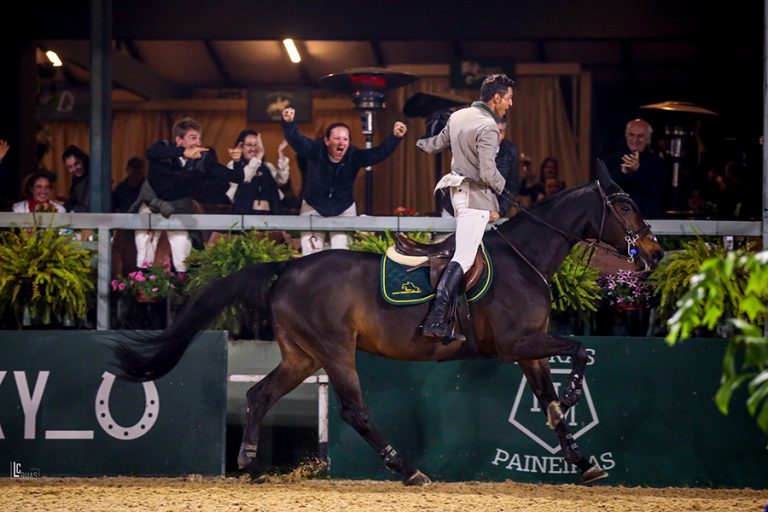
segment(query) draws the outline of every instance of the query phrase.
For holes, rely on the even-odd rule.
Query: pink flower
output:
[[[122,282],[118,284],[118,289],[122,291],[123,290],[124,290],[126,286],[124,282],[123,284]]]

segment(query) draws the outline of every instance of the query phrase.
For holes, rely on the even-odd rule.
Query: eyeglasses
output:
[[[256,143],[246,143],[242,145],[245,147],[256,147],[260,146]]]

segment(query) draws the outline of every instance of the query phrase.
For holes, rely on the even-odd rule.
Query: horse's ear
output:
[[[602,159],[598,158],[596,164],[596,177],[605,191],[609,193],[621,192],[621,188],[613,181],[606,165]]]

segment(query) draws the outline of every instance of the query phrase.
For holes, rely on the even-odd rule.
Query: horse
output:
[[[158,379],[171,370],[201,330],[236,300],[255,310],[272,328],[281,352],[281,361],[275,369],[247,391],[246,423],[237,463],[256,482],[265,480],[256,462],[260,423],[270,406],[322,367],[326,371],[339,404],[340,416],[368,442],[390,470],[400,475],[405,485],[427,485],[430,477],[410,465],[377,430],[367,412],[355,364],[355,350],[397,360],[424,361],[488,358],[519,364],[557,437],[566,461],[578,467],[583,484],[606,478],[609,474],[582,454],[563,420],[565,412],[579,401],[588,355],[580,341],[547,333],[551,299],[549,281],[576,242],[589,239],[601,242],[617,255],[633,261],[638,269],[652,270],[664,256],[662,250],[634,202],[603,170],[598,170],[598,180],[561,192],[484,234],[483,243],[494,267],[494,280],[485,297],[469,306],[476,341],[444,343],[422,336],[420,325],[429,305],[393,306],[384,301],[379,290],[380,254],[330,249],[292,261],[255,264],[214,282],[187,303],[169,328],[153,337],[133,341],[123,340],[113,347],[123,378],[139,381]],[[547,359],[554,356],[569,356],[573,367],[561,397],[557,396]]]

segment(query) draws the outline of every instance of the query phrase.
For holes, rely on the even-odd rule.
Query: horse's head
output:
[[[631,198],[612,180],[608,171],[602,160],[598,160],[597,173],[598,183],[597,188],[602,197],[603,203],[603,211],[600,222],[598,239],[611,245],[619,252],[626,255],[631,262],[640,270],[651,270],[657,267],[664,254],[662,249],[647,223],[643,219],[637,206]]]

